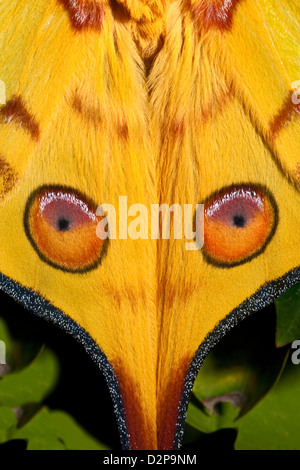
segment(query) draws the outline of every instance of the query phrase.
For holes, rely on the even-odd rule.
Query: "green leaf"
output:
[[[10,437],[10,436],[15,430],[17,425],[17,421],[16,416],[12,408],[6,407],[0,407],[0,444],[7,441]]]
[[[278,346],[282,346],[292,342],[297,339],[300,339],[300,283],[298,283],[278,298],[275,302],[277,317],[276,342]]]
[[[245,416],[238,420],[236,424],[239,429],[235,447],[239,450],[300,450],[300,408],[299,404],[300,390],[300,370],[299,366],[294,366],[289,362],[288,366],[278,383],[265,399],[260,403],[250,412]]]
[[[48,408],[44,407],[23,427],[14,433],[13,439],[25,439],[28,443],[27,450],[104,450],[108,448],[90,435],[78,425],[74,419],[64,412],[58,411],[50,411]]]
[[[52,423],[51,424],[50,414],[47,408],[43,408],[40,412],[35,415],[25,426],[15,432],[12,438],[17,439],[25,439],[28,443],[27,450],[65,450],[66,448],[57,435],[56,430]]]
[[[202,432],[209,433],[228,427],[236,427],[235,419],[246,413],[267,394],[280,375],[285,363],[288,353],[287,348],[277,349],[275,345],[275,331],[276,317],[275,310],[269,309],[254,315],[240,324],[223,339],[207,357],[196,379],[193,390],[194,398],[189,406],[187,416],[187,423]]]
[[[52,411],[50,417],[51,415],[51,422],[56,429],[56,433],[63,442],[68,450],[105,450],[109,448],[94,438],[78,425],[72,417],[66,413],[61,411]]]
[[[45,407],[41,408],[41,404],[45,398],[53,389],[56,383],[58,375],[58,361],[55,355],[36,341],[24,342],[19,340],[15,340],[8,330],[4,321],[0,318],[0,340],[5,342],[9,366],[0,370],[0,402],[0,443],[19,439],[27,441],[27,450],[101,450],[109,448],[98,441],[81,427],[73,418],[63,411],[50,411]]]
[[[39,403],[51,392],[56,382],[58,374],[58,363],[55,355],[49,349],[43,349],[33,362],[27,367],[20,371],[15,371],[2,377],[0,381],[0,406],[9,406],[14,407],[21,406],[28,403]]]
[[[237,417],[240,411],[240,408],[235,408],[233,404],[229,402],[225,402],[223,403],[219,403],[217,407],[213,413],[205,409],[201,409],[192,403],[188,407],[187,423],[194,428],[204,433],[212,433],[220,429],[233,428],[237,427],[234,421]]]

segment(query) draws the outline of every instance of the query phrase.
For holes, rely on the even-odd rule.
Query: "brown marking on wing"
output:
[[[59,3],[64,6],[69,15],[70,20],[73,28],[77,31],[81,31],[89,29],[96,31],[100,31],[101,30],[105,12],[103,4],[100,0],[58,0],[58,4]]]
[[[192,356],[188,356],[183,358],[177,367],[169,371],[169,380],[164,385],[163,389],[159,393],[160,400],[158,402],[157,424],[158,434],[157,444],[159,450],[169,450],[174,448],[174,440],[178,421],[179,407],[184,391],[185,380],[190,364],[192,360]]]
[[[290,92],[285,100],[283,105],[279,111],[272,120],[269,125],[269,137],[273,142],[277,137],[283,128],[285,127],[294,119],[300,114],[300,104],[294,104],[292,98],[293,92]]]
[[[121,360],[113,360],[111,363],[117,378],[125,414],[126,429],[129,437],[130,450],[151,450],[156,449],[156,431],[154,427],[154,421],[148,414],[147,404],[142,407],[141,400],[141,392],[139,386],[133,378],[129,376],[125,364],[123,364]]]
[[[197,114],[195,118],[195,125],[201,125],[205,124],[212,119],[217,115],[222,113],[226,107],[227,103],[232,100],[234,96],[232,83],[230,84],[227,89],[219,90],[211,99],[204,103],[200,104]],[[170,122],[169,127],[165,133],[165,135],[170,135],[177,139],[181,140],[184,138],[187,128],[184,118],[179,118],[175,116]]]
[[[114,15],[115,20],[123,24],[129,21],[130,21],[131,17],[129,10],[125,8],[125,6],[117,1],[118,0],[110,0],[110,6],[112,11],[113,17]]]
[[[0,157],[0,199],[2,199],[14,186],[17,180],[17,176],[15,172],[6,160],[1,156]]]
[[[117,124],[117,133],[119,136],[120,137],[125,140],[128,140],[129,134],[129,130],[127,121],[124,119]]]
[[[117,305],[118,309],[120,309],[124,303],[128,302],[132,311],[138,311],[138,304],[145,305],[147,301],[147,294],[146,290],[144,286],[140,286],[138,288],[128,285],[125,286],[124,289],[119,289],[115,288],[109,283],[103,283],[103,288],[108,296],[112,297]]]
[[[101,111],[95,104],[95,106],[85,103],[81,96],[76,92],[71,100],[71,104],[72,108],[76,111],[76,113],[80,114],[83,119],[96,127],[100,126],[103,122]],[[128,140],[129,134],[129,129],[127,121],[125,118],[117,120],[115,124],[116,133],[121,139]]]
[[[110,0],[109,3],[115,18],[118,13],[120,14],[116,17],[121,21],[128,16],[134,20],[141,23],[144,22],[154,22],[157,18],[162,17],[165,11],[166,5],[166,0],[124,0]]]
[[[185,381],[190,364],[192,360],[192,354],[180,360],[179,365],[169,371],[169,378],[163,384],[163,386],[159,393],[157,413],[157,432],[153,418],[148,415],[147,403],[141,404],[141,399],[142,395],[139,386],[133,378],[129,376],[125,366],[122,361],[116,359],[111,361],[115,373],[118,381],[122,402],[124,407],[125,415],[126,427],[130,442],[130,450],[171,450],[174,446],[174,440],[178,421],[179,407],[184,391]]]
[[[167,309],[171,309],[176,302],[179,302],[185,304],[189,301],[190,297],[199,290],[199,283],[188,282],[186,281],[179,285],[173,284],[168,284],[165,290],[164,301],[165,305]]]
[[[192,5],[191,9],[200,30],[218,29],[221,31],[228,31],[232,28],[233,18],[234,12],[237,6],[242,0],[200,0]]]
[[[184,137],[186,130],[186,128],[184,119],[180,119],[175,117],[171,122],[170,127],[170,132],[175,138],[176,139],[181,139]]]
[[[201,122],[205,123],[210,120],[218,114],[223,112],[228,102],[232,100],[234,96],[232,82],[227,89],[223,90],[219,90],[219,92],[214,95],[208,102],[202,105],[201,110]]]
[[[35,118],[28,110],[24,102],[20,96],[15,96],[4,105],[0,111],[0,115],[3,122],[8,123],[14,122],[15,123],[26,130],[31,135],[32,139],[37,140],[39,139],[40,133],[39,126]]]
[[[95,106],[94,107],[90,106],[83,102],[83,100],[79,95],[78,93],[75,93],[72,102],[71,100],[71,104],[74,110],[81,115],[83,119],[96,126],[98,126],[103,123],[102,122],[102,118],[100,110]]]

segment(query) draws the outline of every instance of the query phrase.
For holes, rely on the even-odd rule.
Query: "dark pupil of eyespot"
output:
[[[62,217],[58,219],[57,226],[59,231],[68,231],[70,229],[71,221],[63,217]]]
[[[234,215],[233,220],[233,226],[241,228],[245,226],[246,224],[246,220],[244,216],[242,215],[236,214],[238,215]]]

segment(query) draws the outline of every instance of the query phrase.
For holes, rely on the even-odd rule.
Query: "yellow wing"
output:
[[[1,36],[0,78],[6,85],[7,103],[1,107],[1,140],[0,267],[2,288],[37,314],[53,322],[75,336],[104,371],[114,401],[123,447],[134,449],[165,449],[180,446],[188,397],[196,374],[209,349],[233,326],[252,312],[261,308],[300,279],[299,264],[299,207],[298,106],[292,99],[294,82],[300,78],[299,8],[294,1],[235,0],[161,1],[36,1],[13,0],[0,2]],[[127,207],[138,203],[150,209],[150,204],[205,204],[203,249],[187,251],[185,238],[165,240],[148,237],[136,239],[111,238],[102,244],[96,234],[98,223],[96,207],[107,203],[116,208],[116,221],[127,211],[119,205],[121,196],[127,196]]]
[[[149,151],[146,109],[146,89],[143,80],[143,66],[127,27],[115,21],[110,9],[105,6],[101,27],[95,28],[88,23],[78,31],[71,20],[73,13],[65,2],[39,0],[28,4],[22,1],[1,2],[1,21],[5,25],[0,70],[8,70],[0,76],[6,84],[8,103],[2,107],[1,141],[3,157],[16,176],[16,183],[3,200],[1,207],[1,227],[0,244],[4,252],[1,261],[2,285],[4,289],[37,313],[51,320],[76,336],[104,370],[118,410],[120,430],[124,445],[128,447],[128,437],[125,431],[121,397],[118,390],[123,384],[117,385],[113,370],[118,373],[124,360],[124,371],[132,382],[136,377],[136,370],[148,369],[143,381],[130,385],[135,393],[149,400],[149,415],[144,418],[146,428],[141,432],[142,446],[155,447],[155,369],[156,365],[155,258],[155,241],[109,240],[106,255],[97,268],[89,269],[89,253],[85,256],[86,247],[91,237],[97,239],[95,226],[92,234],[83,227],[83,232],[74,230],[74,235],[63,239],[60,235],[69,235],[53,228],[48,218],[45,226],[37,224],[39,219],[34,217],[35,203],[43,191],[58,195],[64,191],[69,202],[75,193],[78,200],[88,204],[90,213],[101,203],[111,204],[118,209],[119,195],[128,197],[128,206],[137,202],[142,204],[156,199],[153,157]],[[73,210],[74,222],[80,222],[81,215],[76,213],[82,206],[66,202],[67,206],[57,207],[67,219]],[[32,133],[33,121],[40,132]],[[54,249],[58,251],[63,264],[55,256]],[[55,200],[49,210],[56,211]],[[82,261],[76,257],[78,253],[83,255]],[[95,9],[100,2],[93,2]],[[83,269],[78,269],[83,261]]]
[[[300,133],[296,131],[300,123],[298,109],[292,101],[292,83],[300,76],[299,9],[293,1],[203,1],[191,2],[189,10],[180,15],[175,2],[169,8],[167,24],[169,24],[163,48],[157,58],[151,76],[154,130],[159,147],[158,154],[161,178],[161,201],[171,204],[176,202],[180,204],[200,202],[206,203],[207,210],[204,226],[204,246],[202,251],[185,252],[185,240],[164,242],[160,251],[162,272],[160,367],[158,383],[158,428],[160,446],[169,447],[174,432],[179,442],[182,430],[173,407],[175,390],[180,404],[180,414],[184,415],[190,390],[200,366],[211,347],[233,326],[252,312],[260,309],[299,279],[300,243],[298,225],[300,219],[297,167],[299,163]],[[260,187],[275,212],[267,216],[270,233],[264,227],[267,244],[259,245],[261,222],[249,224],[249,232],[237,227],[234,235],[226,214],[233,215],[231,205],[222,203],[240,190]],[[249,244],[251,237],[257,245],[256,255]],[[239,258],[240,246],[250,249]],[[185,380],[185,390],[183,397],[179,383]],[[180,27],[184,17],[184,31]]]

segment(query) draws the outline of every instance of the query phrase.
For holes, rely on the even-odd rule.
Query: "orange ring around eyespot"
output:
[[[104,252],[106,241],[99,238],[96,231],[100,218],[96,216],[96,206],[82,194],[70,188],[54,186],[41,187],[33,193],[27,202],[24,219],[26,235],[42,260],[54,267],[70,272],[83,272],[94,268],[99,264]]]
[[[225,188],[218,193],[210,197],[204,204],[204,238],[203,255],[207,262],[222,267],[233,267],[244,263],[257,256],[262,253],[274,234],[276,229],[278,217],[278,211],[277,206],[273,197],[267,189],[257,185],[238,185]]]

